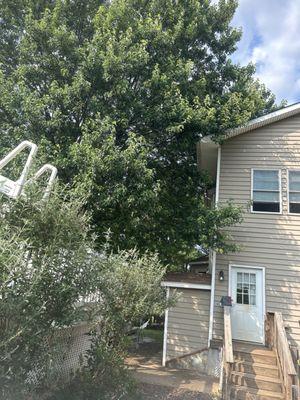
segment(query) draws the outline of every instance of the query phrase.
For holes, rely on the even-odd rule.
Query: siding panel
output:
[[[167,360],[178,357],[178,356],[202,349],[207,347],[210,306],[210,291],[205,290],[183,289],[176,289],[176,292],[180,294],[180,297],[176,305],[169,310],[168,318],[167,341]]]

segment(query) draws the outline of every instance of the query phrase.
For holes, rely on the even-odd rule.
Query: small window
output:
[[[237,272],[237,281],[236,302],[239,304],[253,305],[254,307],[256,304],[256,274],[252,273]]]
[[[253,170],[253,177],[252,200],[252,211],[263,212],[271,212],[280,213],[280,185],[279,170]]]
[[[289,171],[289,212],[292,213],[300,213],[300,171]]]

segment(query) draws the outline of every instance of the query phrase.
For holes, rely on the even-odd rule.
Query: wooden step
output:
[[[231,381],[234,385],[243,386],[249,388],[267,390],[272,392],[281,393],[282,391],[282,387],[281,380],[277,377],[270,377],[263,375],[257,375],[248,373],[232,371],[231,376]]]
[[[278,393],[266,390],[249,388],[241,386],[235,385],[236,386],[232,386],[230,393],[230,400],[284,400],[285,397],[284,397],[283,393]]]
[[[261,344],[256,344],[239,341],[233,341],[233,351],[240,352],[238,351],[245,352],[262,352],[260,351],[267,352],[272,352],[272,349]]]
[[[241,361],[259,363],[275,365],[277,365],[277,361],[275,353],[270,350],[260,349],[255,351],[249,352],[245,352],[237,351],[239,352],[234,352],[234,357],[235,361]]]
[[[244,353],[256,355],[263,355],[267,356],[271,354],[275,354],[273,350],[263,346],[257,346],[259,347],[251,346],[234,346],[234,353]]]
[[[279,378],[279,373],[278,366],[273,364],[258,363],[254,362],[244,361],[238,360],[234,362],[233,366],[233,370],[237,372],[241,372],[251,374],[263,375],[268,377],[272,377]]]

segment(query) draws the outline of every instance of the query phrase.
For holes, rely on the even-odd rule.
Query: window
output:
[[[280,179],[279,170],[253,170],[253,174],[252,179],[253,179],[252,190],[252,211],[261,212],[271,212],[280,213],[281,209],[280,204]]]
[[[238,272],[237,275],[237,282],[236,303],[240,304],[254,305],[256,305],[256,274],[254,273],[242,272]]]
[[[289,212],[292,213],[300,213],[300,171],[297,171],[293,170],[295,171],[290,171],[288,172],[289,192]]]

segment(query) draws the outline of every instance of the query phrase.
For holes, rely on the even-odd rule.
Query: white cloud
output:
[[[300,101],[300,0],[241,0],[233,21],[233,26],[241,26],[243,30],[243,36],[236,52],[233,56],[234,61],[239,62],[243,65],[251,61],[255,63],[257,67],[257,75],[276,95],[278,100],[287,99],[290,103]]]

